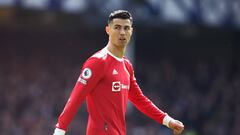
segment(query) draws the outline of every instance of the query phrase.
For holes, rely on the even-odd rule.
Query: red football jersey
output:
[[[125,57],[121,59],[116,57],[107,50],[107,47],[92,55],[83,65],[82,71],[76,84],[64,109],[60,116],[56,125],[57,128],[62,129],[66,131],[68,126],[72,120],[82,102],[83,102],[86,97],[87,108],[89,115],[87,129],[87,135],[126,135],[126,127],[125,116],[127,105],[128,99],[142,112],[146,115],[153,119],[162,124],[163,118],[167,115],[156,107],[148,98],[144,96],[135,79],[134,74],[133,68],[129,61]]]

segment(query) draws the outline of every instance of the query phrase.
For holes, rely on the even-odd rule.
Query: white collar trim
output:
[[[104,48],[108,54],[117,60],[121,62],[123,61],[123,58],[119,58],[117,57],[108,50],[107,47]]]

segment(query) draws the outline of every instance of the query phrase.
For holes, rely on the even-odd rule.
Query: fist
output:
[[[174,119],[169,122],[169,127],[173,130],[173,134],[176,135],[180,135],[184,129],[184,127],[183,123],[177,120],[174,120]]]

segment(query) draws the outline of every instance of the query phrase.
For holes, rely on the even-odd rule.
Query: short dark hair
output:
[[[112,22],[113,20],[113,19],[117,18],[122,19],[129,19],[132,23],[133,21],[132,15],[127,11],[125,10],[116,10],[112,12],[109,16],[108,20],[108,24]]]

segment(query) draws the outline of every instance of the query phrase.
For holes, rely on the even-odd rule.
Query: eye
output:
[[[130,27],[128,26],[126,26],[125,25],[124,30],[130,30]]]
[[[121,28],[121,26],[117,25],[115,26],[114,27],[115,30],[120,30]]]

